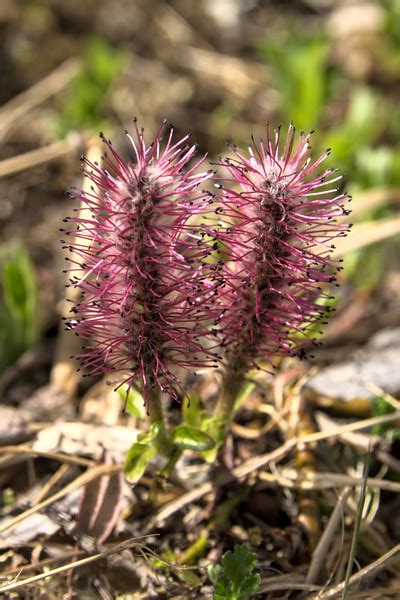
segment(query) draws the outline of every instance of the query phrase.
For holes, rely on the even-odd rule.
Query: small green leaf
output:
[[[151,424],[150,431],[146,433],[142,433],[138,435],[137,440],[142,444],[148,444],[155,440],[155,439],[159,434],[163,426],[162,422],[160,421],[156,421]]]
[[[201,410],[202,410],[200,397],[195,391],[190,391],[186,396],[183,402],[183,417],[186,424],[195,427],[199,427],[201,423]]]
[[[213,583],[216,583],[223,573],[222,566],[218,564],[211,564],[213,565],[209,565],[207,569],[208,575],[210,579]]]
[[[244,600],[257,590],[260,582],[260,575],[253,573],[257,561],[257,557],[245,544],[235,547],[234,552],[228,551],[224,556],[222,562],[222,567],[218,565],[209,567],[208,572],[210,578],[214,584],[214,600]]]
[[[60,121],[59,126],[60,134],[64,134],[73,129],[89,128],[97,131],[105,116],[107,101],[107,93],[111,85],[121,73],[127,58],[125,51],[113,46],[101,37],[90,37],[83,51],[82,72],[75,77],[70,87],[70,91],[67,95],[60,113]]]
[[[209,450],[215,446],[214,440],[206,433],[188,425],[179,425],[172,433],[172,440],[173,444],[182,449],[188,449],[199,452]]]
[[[240,389],[238,394],[235,400],[234,407],[235,412],[239,408],[243,401],[247,399],[253,391],[254,390],[256,386],[254,382],[245,382],[245,385]]]
[[[249,550],[248,546],[244,545],[236,546],[234,552],[227,551],[223,559],[223,567],[225,575],[230,579],[235,589],[239,589],[242,582],[246,576],[248,574],[252,572],[255,566],[257,560],[256,555]]]
[[[248,575],[241,583],[238,597],[238,600],[243,600],[247,598],[257,590],[260,584],[260,576],[257,572],[257,574]]]
[[[124,469],[124,474],[127,480],[131,483],[135,483],[140,480],[145,471],[148,464],[156,455],[157,451],[155,447],[149,444],[145,444],[137,442],[132,445],[132,446],[128,452],[125,462]]]
[[[179,579],[185,583],[189,585],[194,587],[198,587],[198,588],[202,586],[202,580],[198,577],[194,571],[187,569],[184,570],[178,570],[176,573]]]
[[[132,388],[129,390],[128,397],[126,392],[127,390],[127,385],[119,387],[118,392],[122,400],[125,404],[125,409],[127,413],[141,419],[144,419],[146,415],[146,411],[143,397],[138,391]]]

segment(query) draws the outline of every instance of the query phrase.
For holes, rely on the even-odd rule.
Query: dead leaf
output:
[[[52,426],[42,430],[38,434],[37,439],[33,445],[33,449],[43,451],[57,451],[72,455],[82,455],[98,457],[104,449],[108,450],[111,456],[118,462],[123,462],[129,449],[136,440],[139,431],[132,428],[120,426],[110,426],[78,422],[68,422],[60,421]]]
[[[98,543],[102,543],[109,537],[117,522],[121,511],[122,503],[122,494],[123,478],[121,473],[115,473],[111,475],[104,475],[86,485],[83,491],[77,522],[78,527],[80,532],[92,536]],[[113,462],[109,452],[103,451],[101,463],[112,464]]]

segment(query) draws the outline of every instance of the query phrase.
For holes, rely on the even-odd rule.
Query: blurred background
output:
[[[286,128],[292,119],[298,130],[315,130],[313,145],[315,155],[330,147],[333,151],[329,160],[345,174],[347,191],[353,196],[355,230],[337,253],[346,259],[340,292],[341,312],[326,334],[327,347],[364,342],[376,329],[400,323],[399,289],[400,167],[400,1],[276,0],[68,0],[2,0],[0,4],[0,326],[0,372],[5,372],[26,349],[45,339],[44,365],[51,360],[51,342],[56,334],[63,291],[62,260],[58,231],[62,217],[70,213],[72,204],[63,194],[72,185],[81,185],[78,156],[85,151],[89,136],[103,130],[126,157],[129,151],[123,131],[136,116],[151,138],[165,117],[175,125],[178,135],[189,131],[212,160],[223,152],[227,139],[246,146],[251,134],[262,136],[266,123]],[[32,388],[45,383],[49,371],[37,368],[26,384]]]

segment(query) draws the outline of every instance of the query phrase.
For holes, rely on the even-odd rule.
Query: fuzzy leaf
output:
[[[215,442],[208,434],[188,425],[181,425],[176,427],[172,434],[172,442],[179,448],[184,449],[188,449],[199,452],[209,450],[215,446]]]

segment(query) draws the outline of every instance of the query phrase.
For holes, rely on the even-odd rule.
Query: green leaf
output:
[[[328,95],[329,87],[329,72],[327,68],[327,62],[328,44],[325,38],[319,37],[312,39],[301,36],[296,31],[288,30],[274,39],[271,35],[261,43],[260,50],[265,61],[274,72],[277,87],[281,97],[281,112],[285,121],[293,121],[299,129],[308,129],[318,126],[321,119],[325,101]]]
[[[155,439],[159,434],[164,424],[160,421],[156,421],[151,424],[150,431],[146,433],[142,433],[138,435],[137,440],[142,444],[148,444],[155,440]]]
[[[378,396],[373,399],[372,404],[372,417],[380,417],[391,413],[395,410],[393,406],[382,396]],[[380,424],[374,425],[371,429],[371,433],[374,435],[382,436],[388,431],[393,431],[393,424]]]
[[[211,564],[213,565],[209,565],[207,569],[208,575],[210,579],[215,584],[218,580],[223,574],[222,566],[218,564]]]
[[[247,598],[257,590],[260,584],[260,574],[253,574],[247,576],[241,584],[238,599],[241,600]]]
[[[118,392],[121,398],[125,405],[125,409],[129,414],[141,419],[144,419],[146,415],[146,411],[143,396],[136,390],[132,388],[129,391],[128,396],[126,392],[127,390],[127,385],[119,387]]]
[[[199,427],[201,423],[201,415],[202,409],[200,397],[196,392],[190,390],[183,401],[183,418],[186,424],[195,427]]]
[[[218,565],[209,567],[208,572],[210,578],[214,584],[214,600],[244,600],[258,589],[260,582],[260,575],[253,573],[257,561],[257,557],[245,544],[235,546],[234,552],[228,551],[224,556],[222,562],[222,567]]]
[[[179,425],[172,433],[172,441],[174,445],[181,449],[188,449],[199,452],[209,450],[215,446],[214,440],[206,433],[188,425]]]
[[[180,570],[176,571],[176,574],[180,580],[189,585],[194,587],[198,587],[198,588],[202,586],[202,581],[194,571],[188,569],[186,570]]]
[[[33,266],[25,249],[21,246],[15,245],[3,251],[0,255],[0,364],[0,370],[12,362],[22,353],[38,341],[40,330],[40,319],[38,303],[38,290]]]
[[[249,550],[248,546],[244,545],[236,546],[234,552],[227,552],[223,559],[223,567],[225,575],[230,579],[234,588],[239,590],[241,583],[248,573],[252,572],[255,566],[257,560],[256,555]]]
[[[230,587],[230,583],[228,578],[224,575],[222,575],[215,584],[214,589],[214,600],[236,600],[236,596],[234,596]]]
[[[125,462],[124,469],[124,474],[127,480],[131,483],[135,483],[140,480],[140,479],[144,473],[149,462],[156,456],[157,452],[156,448],[150,444],[145,444],[137,442],[132,445],[132,446],[128,452]]]

